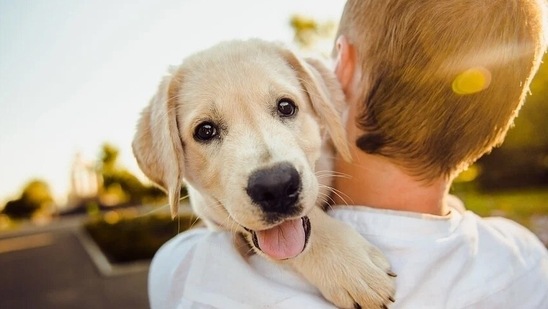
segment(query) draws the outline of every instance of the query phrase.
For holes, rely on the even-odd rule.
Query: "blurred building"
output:
[[[85,160],[81,153],[76,153],[72,165],[70,175],[70,188],[68,196],[67,205],[68,208],[72,208],[84,204],[88,201],[97,199],[99,190],[100,179],[96,168],[94,162]]]

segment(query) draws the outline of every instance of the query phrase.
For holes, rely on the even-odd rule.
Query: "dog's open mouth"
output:
[[[309,218],[305,216],[303,217],[291,220],[287,220],[278,225],[266,230],[256,231],[247,230],[251,233],[254,246],[273,259],[280,260],[292,258],[300,254],[306,247],[310,234],[311,228]]]

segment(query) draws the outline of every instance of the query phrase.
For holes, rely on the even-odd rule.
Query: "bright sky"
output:
[[[69,186],[69,174],[74,155],[79,151],[87,160],[96,160],[102,142],[108,141],[119,147],[121,152],[121,163],[135,173],[139,172],[130,147],[138,115],[153,94],[168,65],[180,63],[183,58],[191,53],[227,39],[256,37],[291,43],[293,34],[288,24],[290,14],[297,13],[323,20],[338,20],[345,0],[316,1],[312,0],[119,0],[42,0],[24,1],[0,0],[0,204],[18,196],[23,185],[32,178],[46,179],[56,197],[64,198]]]

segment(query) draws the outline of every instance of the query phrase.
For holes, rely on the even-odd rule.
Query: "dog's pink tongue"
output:
[[[294,257],[301,253],[305,245],[305,233],[301,218],[293,220],[288,220],[270,229],[256,232],[257,239],[260,249],[271,258],[280,260]]]

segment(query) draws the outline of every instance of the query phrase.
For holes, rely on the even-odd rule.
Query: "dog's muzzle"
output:
[[[272,215],[295,215],[298,207],[298,203],[302,185],[301,178],[298,172],[293,165],[288,162],[283,162],[267,168],[259,169],[254,172],[249,176],[246,191],[253,203],[259,206],[264,213]]]
[[[300,217],[303,210],[300,200],[302,185],[301,176],[294,166],[288,162],[281,162],[274,165],[256,170],[249,176],[246,191],[253,203],[259,207],[262,212],[264,223],[274,227],[258,231],[247,230],[251,234],[253,246],[273,259],[280,260],[292,258],[301,253],[306,247],[310,234],[311,225],[307,216]]]
[[[282,260],[292,258],[297,256],[306,248],[311,232],[311,226],[309,218],[305,216],[295,219],[287,220],[273,227],[266,230],[254,231],[247,229],[246,230],[251,233],[253,245],[271,258],[278,260]]]

